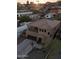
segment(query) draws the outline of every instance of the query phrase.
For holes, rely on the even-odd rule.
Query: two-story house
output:
[[[38,20],[29,24],[28,26],[29,30],[27,32],[26,30],[26,35],[27,39],[30,39],[35,41],[39,44],[43,44],[48,43],[52,38],[53,40],[54,35],[59,27],[60,27],[60,21],[55,20],[41,19],[42,20]]]

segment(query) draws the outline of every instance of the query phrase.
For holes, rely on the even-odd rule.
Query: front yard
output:
[[[61,40],[58,40],[56,37],[55,39],[51,41],[51,42],[48,46],[47,48],[49,49],[49,53],[47,58],[45,59],[61,59]]]

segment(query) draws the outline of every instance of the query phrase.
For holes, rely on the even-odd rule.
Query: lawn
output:
[[[61,40],[59,40],[55,38],[55,39],[51,41],[51,42],[48,46],[47,48],[49,48],[49,52],[50,51],[48,56],[47,59],[60,59],[59,57],[57,58],[57,56],[61,56]]]

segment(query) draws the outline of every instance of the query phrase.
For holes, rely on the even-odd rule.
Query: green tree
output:
[[[36,14],[41,12],[38,10],[32,10],[34,11],[32,12]]]
[[[30,20],[29,16],[21,16],[20,18],[20,22],[29,22],[31,19]]]
[[[54,18],[56,20],[61,20],[61,14],[57,14],[59,15],[55,15]]]

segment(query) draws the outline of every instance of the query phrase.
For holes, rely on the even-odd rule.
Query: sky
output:
[[[58,0],[40,0],[39,1],[39,2],[40,3],[51,2],[56,2]],[[17,2],[24,3],[26,3],[27,0],[17,0]],[[38,3],[37,1],[38,1],[38,0],[29,0],[30,1],[35,2],[33,3]]]

